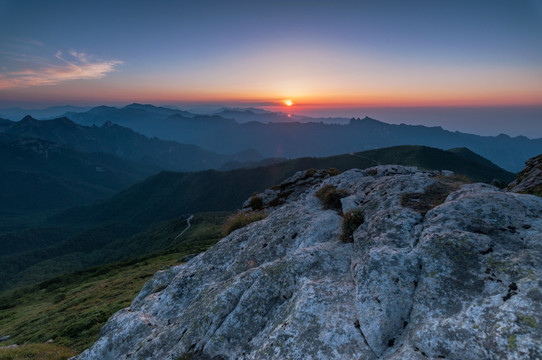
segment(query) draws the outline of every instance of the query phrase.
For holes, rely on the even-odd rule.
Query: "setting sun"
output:
[[[293,104],[292,100],[289,99],[284,101],[285,105],[290,106],[294,105]]]

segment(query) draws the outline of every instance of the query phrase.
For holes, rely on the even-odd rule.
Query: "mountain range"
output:
[[[0,117],[7,118],[13,120],[18,120],[22,118],[27,115],[31,115],[33,117],[41,119],[45,119],[58,117],[63,114],[67,112],[85,112],[93,108],[90,106],[78,106],[67,105],[63,106],[54,106],[41,109],[26,109],[17,107],[5,108],[0,109]]]
[[[108,122],[99,127],[95,126],[82,126],[65,117],[49,120],[38,120],[28,116],[17,122],[0,119],[0,184],[0,212],[6,215],[33,213],[89,203],[95,200],[108,197],[162,170],[189,171],[198,171],[208,169],[216,169],[226,164],[242,164],[247,161],[253,162],[262,160],[263,156],[252,150],[246,150],[233,155],[220,155],[193,145],[188,145],[146,137],[127,128]]]
[[[478,136],[447,132],[439,128],[388,125],[372,119],[351,119],[347,125],[331,125],[322,123],[250,122],[243,123],[217,115],[197,115],[179,110],[134,104],[124,108],[99,107],[73,116],[79,123],[64,117],[47,120],[37,120],[28,115],[16,123],[6,119],[0,120],[0,169],[2,186],[0,211],[6,216],[28,215],[41,211],[56,212],[44,223],[36,222],[0,233],[4,244],[23,243],[5,251],[1,259],[4,285],[23,273],[35,280],[126,256],[145,255],[135,250],[129,254],[106,251],[117,242],[140,234],[161,221],[172,221],[188,214],[236,210],[253,193],[279,183],[298,171],[314,168],[336,168],[341,171],[384,164],[414,165],[426,169],[451,170],[475,180],[504,185],[513,180],[513,174],[500,168],[492,162],[464,147],[445,150],[423,146],[398,146],[359,152],[359,149],[376,147],[383,142],[414,142],[446,135],[479,141],[494,146],[510,141],[515,146],[525,140],[535,148],[537,140],[505,137],[485,138]],[[185,139],[186,144],[171,140],[163,140],[136,132],[138,126]],[[268,154],[290,157],[305,154],[335,154],[326,157],[274,158],[263,159]],[[204,170],[224,167],[249,167],[228,171]],[[274,116],[261,111],[262,116]],[[228,110],[231,115],[239,110]],[[222,151],[214,152],[212,146]]]
[[[230,155],[220,155],[193,145],[182,144],[174,141],[166,141],[155,138],[149,138],[123,126],[116,125],[109,121],[100,126],[82,126],[64,117],[51,120],[37,120],[27,115],[26,117],[5,129],[4,133],[17,139],[30,138],[37,138],[72,147],[81,151],[92,153],[98,152],[110,154],[133,161],[150,165],[163,170],[186,171],[196,171],[215,168],[232,161],[253,161],[262,160],[263,156],[252,150],[246,149],[236,154]]]
[[[197,115],[179,110],[137,104],[133,104],[122,108],[100,107],[81,113],[66,113],[67,118],[84,125],[96,124],[100,126],[109,121],[132,129],[148,136],[177,141],[186,144],[192,144],[217,153],[230,154],[252,148],[266,157],[278,157],[295,158],[307,156],[327,156],[399,145],[422,145],[445,149],[460,147],[466,147],[508,170],[515,172],[522,170],[525,160],[542,152],[542,139],[530,139],[523,136],[511,137],[506,135],[492,136],[484,136],[448,131],[438,127],[387,124],[368,117],[361,119],[351,119],[347,124],[327,124],[317,118],[310,122],[304,117],[303,122],[295,121],[285,122],[284,114],[264,112],[260,113],[253,110],[225,110],[213,115]],[[257,121],[263,117],[268,121],[270,117],[275,117],[276,121],[264,123]]]
[[[524,136],[511,137],[507,135],[491,136],[482,136],[445,130],[440,127],[429,127],[418,125],[391,125],[368,117],[347,119],[343,118],[314,118],[250,108],[246,109],[224,108],[212,114],[199,114],[170,107],[159,107],[147,104],[134,103],[121,108],[106,106],[99,106],[86,111],[67,111],[62,115],[77,123],[89,127],[93,125],[100,127],[109,122],[129,128],[146,136],[198,146],[206,150],[221,154],[234,154],[249,149],[257,151],[264,157],[295,158],[307,156],[327,156],[399,145],[422,145],[444,149],[466,147],[488,159],[509,171],[516,172],[522,169],[526,160],[542,152],[542,139],[530,139]],[[2,121],[0,129],[7,125]]]

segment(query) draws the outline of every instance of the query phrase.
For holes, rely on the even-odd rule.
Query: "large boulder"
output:
[[[336,176],[320,176],[320,180],[308,187],[306,175],[298,176],[304,185],[303,192],[268,210],[268,217],[235,231],[208,250],[186,263],[157,273],[144,287],[131,306],[114,314],[103,328],[97,342],[76,359],[180,359],[188,355],[194,359],[536,359],[542,358],[542,199],[531,195],[504,192],[485,184],[460,184],[450,172],[427,172],[400,166],[381,166],[365,170],[351,170]],[[324,210],[315,193],[324,186],[334,186],[343,196],[340,210]],[[344,218],[351,211],[360,214],[350,243],[340,241]]]

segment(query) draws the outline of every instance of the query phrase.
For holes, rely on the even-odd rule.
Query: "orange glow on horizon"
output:
[[[171,104],[184,103],[203,104],[207,103],[228,105],[243,104],[247,106],[262,107],[276,106],[284,108],[292,106],[297,111],[301,111],[305,108],[348,108],[371,107],[421,107],[490,106],[542,106],[542,99],[539,94],[529,90],[519,91],[511,94],[504,90],[496,89],[482,93],[477,89],[469,91],[462,91],[458,89],[450,89],[431,92],[421,89],[414,89],[409,92],[398,89],[391,91],[384,89],[373,89],[369,91],[347,92],[340,89],[334,89],[326,91],[317,88],[310,91],[299,91],[295,95],[296,101],[279,94],[261,89],[255,89],[251,92],[241,91],[184,91],[174,88],[161,88],[149,86],[143,87],[130,87],[118,84],[114,84],[105,89],[98,89],[94,87],[80,88],[76,82],[53,86],[49,86],[47,94],[38,90],[41,88],[27,88],[14,90],[12,95],[3,98],[15,101],[22,96],[28,100],[40,102],[58,102],[56,101],[80,103],[82,98],[86,102],[99,103],[130,103],[134,102],[160,104]]]

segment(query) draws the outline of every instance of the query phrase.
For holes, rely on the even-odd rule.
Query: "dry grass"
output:
[[[337,211],[342,212],[342,205],[340,200],[349,194],[344,190],[338,189],[332,185],[325,185],[314,194],[321,200],[324,209],[332,209]]]
[[[250,205],[253,210],[263,210],[264,208],[264,204],[262,198],[260,197],[255,193],[251,196],[250,201]]]
[[[340,239],[341,241],[346,243],[350,243],[354,241],[353,234],[357,229],[364,221],[364,217],[361,210],[356,210],[347,212],[343,215],[342,226],[342,231]]]
[[[76,354],[73,350],[66,347],[54,344],[28,344],[20,346],[16,348],[0,349],[0,360],[20,360],[24,359],[41,360],[64,360],[76,355]]]
[[[453,177],[440,177],[439,180],[425,187],[423,193],[404,193],[401,197],[401,205],[415,210],[424,215],[433,208],[443,203],[448,195],[459,188],[463,184],[471,181],[468,178],[461,176],[454,175]]]
[[[228,235],[235,230],[242,228],[253,222],[261,220],[267,217],[267,213],[261,211],[257,211],[245,212],[239,211],[239,212],[227,218],[223,226],[223,237]]]

